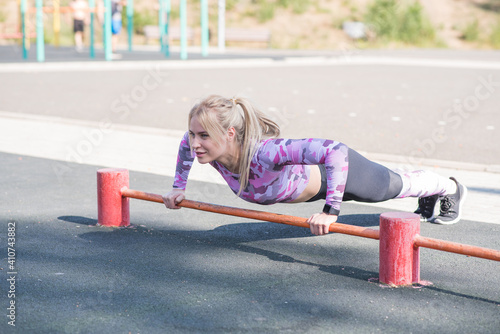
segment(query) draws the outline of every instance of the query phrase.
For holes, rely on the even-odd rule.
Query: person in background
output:
[[[70,4],[71,9],[72,7],[73,26],[75,46],[77,52],[82,52],[84,45],[84,29],[85,25],[89,23],[89,11],[88,2],[85,0],[73,0]]]
[[[123,8],[126,4],[126,1],[122,0],[111,0],[111,11],[112,19],[111,17],[112,35],[112,51],[114,55],[114,58],[119,58],[120,55],[117,55],[116,52],[120,34],[122,27],[122,12]]]

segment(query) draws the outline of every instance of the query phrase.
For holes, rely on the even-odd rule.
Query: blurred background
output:
[[[500,49],[500,0],[404,0],[400,1],[392,0],[225,0],[226,28],[237,28],[256,29],[269,32],[269,40],[261,42],[227,41],[228,46],[259,48],[328,50],[344,48],[346,43],[356,43],[357,48],[391,48],[414,47],[468,49]],[[145,26],[158,25],[159,15],[159,0],[133,0],[133,45],[156,44],[156,40],[145,38]],[[20,0],[10,0],[0,2],[0,44],[19,43],[19,39],[8,38],[20,31]],[[72,13],[62,10],[59,41],[55,40],[53,17],[51,13],[44,14],[45,28],[45,43],[50,44],[58,43],[62,46],[73,46]],[[189,44],[198,45],[201,39],[200,16],[200,0],[187,0],[188,11],[187,20],[192,33]],[[217,45],[218,0],[208,1],[209,13],[210,45]],[[172,27],[179,25],[179,0],[171,0],[170,22]],[[43,5],[50,8],[57,1],[60,7],[68,7],[72,0],[44,0]],[[35,11],[30,11],[27,19],[29,32],[35,33]],[[126,3],[122,12],[124,29],[127,27]],[[101,39],[101,26],[96,24],[96,41]],[[28,7],[35,7],[35,0],[27,0]],[[121,42],[126,44],[126,34],[120,34]],[[353,22],[360,22],[363,26],[348,25]],[[88,42],[89,28],[85,31]],[[178,40],[173,35],[172,44]],[[103,0],[96,0],[96,6]]]

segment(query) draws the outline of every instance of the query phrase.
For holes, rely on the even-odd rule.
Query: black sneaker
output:
[[[430,221],[434,215],[434,211],[439,195],[436,194],[431,196],[419,198],[418,203],[419,207],[417,209],[414,213],[419,214],[421,217],[421,221]]]
[[[451,177],[451,179],[455,182],[457,186],[457,190],[455,194],[445,196],[441,199],[440,210],[440,214],[433,222],[437,224],[453,224],[457,223],[460,219],[462,206],[466,197],[467,193],[467,188],[459,183],[455,178]]]

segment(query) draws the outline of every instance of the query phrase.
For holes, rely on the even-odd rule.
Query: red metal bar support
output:
[[[418,214],[399,212],[381,213],[380,220],[379,266],[379,280],[381,283],[398,286],[405,285],[409,285],[420,282],[419,248],[414,246],[414,240],[420,230],[420,218]]]
[[[129,199],[121,194],[122,188],[128,188],[129,184],[129,174],[127,169],[118,169],[108,168],[106,169],[101,169],[97,171],[97,181],[98,217],[98,224],[105,226],[113,226],[117,227],[122,226],[127,226],[130,224],[129,205]]]

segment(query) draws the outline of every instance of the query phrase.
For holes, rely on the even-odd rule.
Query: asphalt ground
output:
[[[96,170],[107,165],[84,159],[79,163],[24,153],[0,153],[1,225],[0,241],[4,253],[0,267],[4,319],[0,324],[0,333],[378,333],[499,333],[500,324],[500,265],[496,262],[421,248],[421,279],[433,284],[391,289],[378,283],[378,245],[377,241],[338,234],[319,237],[311,236],[307,229],[183,209],[169,212],[160,204],[131,200],[131,227],[118,229],[96,226]],[[419,148],[415,141],[430,139],[437,145],[421,159],[453,166],[460,172],[475,169],[483,183],[499,175],[486,169],[498,165],[498,92],[494,84],[490,95],[458,123],[442,124],[445,110],[458,100],[474,96],[482,78],[498,80],[496,53],[480,52],[461,53],[437,51],[378,54],[375,58],[393,61],[383,65],[367,58],[378,52],[356,52],[350,63],[324,65],[335,57],[345,60],[345,54],[320,59],[320,65],[309,55],[296,54],[306,62],[292,65],[286,60],[297,55],[291,52],[276,60],[274,53],[245,56],[252,65],[227,66],[215,62],[180,64],[174,60],[144,64],[144,59],[100,64],[81,69],[77,60],[54,62],[54,67],[29,67],[28,73],[15,66],[40,64],[6,61],[0,68],[1,111],[25,115],[94,122],[110,121],[118,126],[140,126],[149,129],[185,130],[185,118],[190,104],[198,97],[214,92],[225,94],[244,93],[253,97],[283,124],[283,133],[294,137],[329,134],[333,131],[358,150],[393,157],[405,157]],[[453,226],[422,224],[421,235],[500,250],[499,225],[468,218]],[[210,182],[189,181],[188,198],[220,204],[282,213],[305,217],[321,209],[323,202],[261,207],[240,201],[227,187]],[[389,209],[348,202],[343,204],[339,222],[377,228],[379,214]],[[131,188],[162,194],[172,185],[172,176],[131,170]],[[125,100],[156,73],[160,84],[140,100]],[[431,128],[445,126],[448,138],[437,142],[423,126],[430,120]],[[18,136],[0,140],[28,143],[32,140],[29,127],[17,129]],[[77,147],[84,139],[58,143],[47,139],[40,147],[31,142],[36,151],[42,146]],[[15,224],[14,262],[8,263],[9,234]],[[8,325],[9,304],[15,300],[15,327]],[[495,182],[483,190],[497,200],[499,187]],[[254,58],[272,59],[270,63],[255,65]],[[127,147],[117,152],[127,160]],[[130,150],[130,162],[136,158],[136,151]],[[15,269],[15,285],[8,280]],[[162,157],[151,153],[148,162]],[[432,59],[434,63],[423,64],[420,59]],[[328,114],[333,110],[343,110],[347,113]],[[465,149],[474,151],[474,160]],[[242,61],[240,55],[228,58]]]
[[[131,200],[131,227],[118,229],[96,226],[96,170],[100,167],[77,164],[67,165],[73,170],[61,179],[54,172],[55,161],[1,153],[2,211],[2,249],[6,255],[7,222],[15,222],[16,276],[15,299],[6,298],[8,270],[4,256],[2,263],[2,310],[6,313],[8,299],[16,302],[16,327],[11,329],[5,316],[0,325],[1,333],[369,333],[497,333],[500,326],[500,265],[496,262],[421,248],[421,278],[433,283],[429,286],[387,288],[378,283],[378,241],[337,234],[320,237],[311,236],[307,229],[189,210],[167,211],[161,204]],[[420,235],[499,249],[499,225],[463,221],[453,226],[422,224]],[[256,207],[238,200],[225,186],[191,182],[189,197],[221,204],[252,208]],[[341,223],[377,228],[379,214],[385,210],[344,202]],[[160,194],[173,178],[131,171],[131,187]],[[300,216],[320,210],[322,203],[269,206],[269,211]]]

